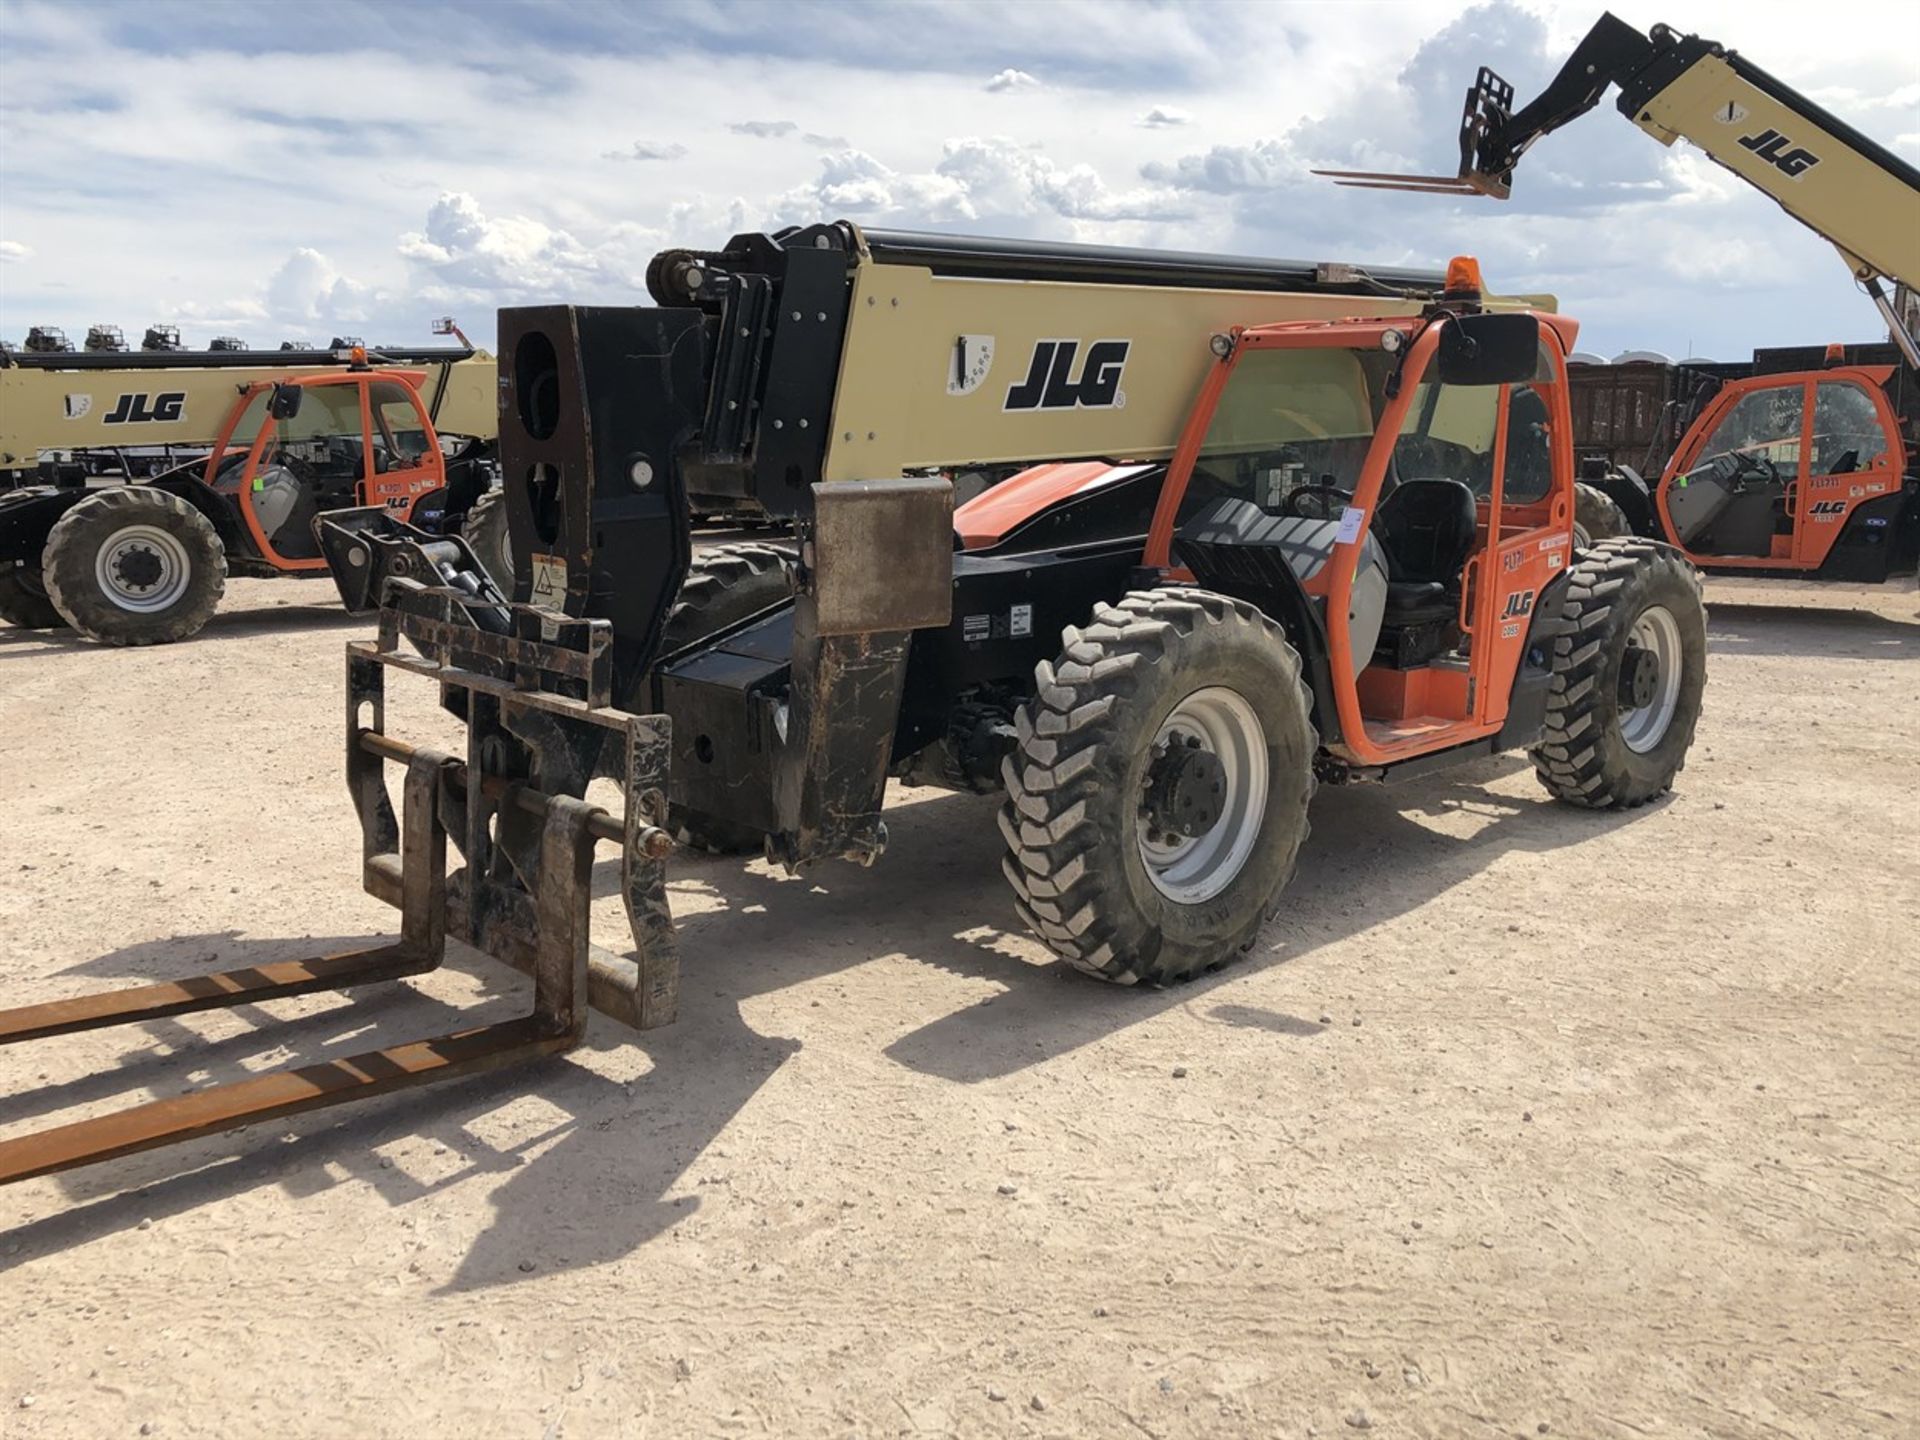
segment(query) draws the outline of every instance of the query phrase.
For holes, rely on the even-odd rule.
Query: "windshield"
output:
[[[1215,410],[1199,454],[1183,511],[1223,496],[1252,500],[1264,510],[1281,511],[1296,494],[1351,494],[1370,445],[1380,404],[1378,397],[1394,362],[1385,352],[1320,349],[1252,349],[1241,356]]]
[[[1222,496],[1251,501],[1269,513],[1334,519],[1354,497],[1397,358],[1379,349],[1258,349],[1242,354],[1212,416],[1181,511],[1183,519]],[[1416,386],[1389,463],[1380,498],[1407,479],[1452,479],[1483,497],[1490,493],[1501,387],[1445,385],[1429,378]],[[1508,413],[1509,500],[1538,499],[1549,489],[1547,406],[1536,386],[1515,386]],[[1552,376],[1551,363],[1543,349],[1540,379]]]
[[[294,416],[275,422],[276,427],[264,449],[259,468],[285,467],[304,483],[325,480],[352,482],[362,478],[364,445],[358,384],[322,384],[305,388],[299,410]]]
[[[267,414],[268,406],[273,394],[273,387],[269,385],[263,387],[249,398],[229,440],[231,446],[247,449],[251,447]]]

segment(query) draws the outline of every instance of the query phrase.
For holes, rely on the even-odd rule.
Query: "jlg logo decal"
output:
[[[1789,148],[1794,143],[1775,129],[1767,128],[1757,134],[1739,139],[1739,144],[1787,175],[1797,179],[1820,162],[1819,157],[1803,148]]]
[[[1514,592],[1507,597],[1506,606],[1502,618],[1507,619],[1526,616],[1531,611],[1536,594],[1535,590],[1530,589],[1522,592]]]
[[[1839,518],[1847,510],[1847,502],[1843,500],[1827,500],[1814,503],[1810,510],[1811,517],[1815,520],[1823,522],[1831,522]]]
[[[1120,388],[1122,373],[1130,351],[1129,340],[1098,340],[1089,343],[1077,379],[1073,374],[1080,341],[1051,339],[1036,342],[1026,378],[1008,389],[1003,406],[1004,411],[1063,410],[1078,408],[1123,408],[1126,398]]]
[[[102,419],[104,424],[148,423],[153,422],[177,422],[184,418],[185,392],[162,392],[150,398],[146,393],[124,393],[117,398],[114,409]]]

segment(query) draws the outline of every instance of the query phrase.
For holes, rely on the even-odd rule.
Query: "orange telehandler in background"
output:
[[[376,504],[431,531],[465,529],[487,559],[499,564],[505,517],[487,497],[497,484],[493,357],[467,346],[381,353],[361,347],[259,354],[228,347],[200,352],[48,349],[30,344],[26,351],[0,353],[0,475],[28,482],[0,489],[0,619],[21,628],[71,628],[92,640],[135,645],[182,640],[198,632],[216,609],[228,575],[321,576],[327,568],[312,534],[312,519],[323,510]]]
[[[1484,66],[1468,92],[1459,135],[1460,169],[1452,177],[1322,170],[1342,184],[1407,192],[1508,198],[1521,155],[1537,140],[1591,110],[1616,85],[1621,114],[1666,146],[1684,138],[1834,245],[1854,278],[1882,312],[1896,354],[1809,356],[1800,368],[1739,377],[1710,400],[1655,480],[1618,464],[1583,464],[1580,524],[1588,538],[1629,533],[1671,541],[1699,567],[1728,573],[1875,581],[1912,569],[1920,555],[1919,340],[1897,296],[1920,285],[1920,170],[1730,49],[1659,24],[1646,34],[1605,13],[1537,98],[1515,110],[1513,86]]]

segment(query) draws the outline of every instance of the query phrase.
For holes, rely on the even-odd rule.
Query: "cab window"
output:
[[[1802,422],[1804,414],[1804,387],[1797,384],[1757,389],[1741,397],[1717,425],[1684,479],[1712,477],[1726,482],[1781,484],[1797,475],[1800,459]]]
[[[1550,413],[1546,392],[1530,384],[1513,388],[1509,402],[1506,432],[1503,503],[1513,505],[1534,503],[1545,499],[1552,490],[1552,455]]]
[[[373,424],[374,473],[415,468],[423,464],[429,447],[423,422],[412,391],[400,384],[388,380],[371,382],[369,393]]]
[[[1871,396],[1856,383],[1842,381],[1824,381],[1817,384],[1810,461],[1812,475],[1833,475],[1849,473],[1869,467],[1886,452],[1886,439],[1878,411]]]
[[[356,383],[306,386],[297,415],[273,423],[277,426],[262,455],[260,469],[283,466],[305,484],[317,481],[354,482],[363,478],[363,434],[361,426],[360,388]]]
[[[1418,386],[1394,448],[1392,480],[1401,482],[1412,479],[1450,479],[1464,483],[1480,498],[1490,494],[1500,386],[1441,385],[1437,380],[1423,380]]]

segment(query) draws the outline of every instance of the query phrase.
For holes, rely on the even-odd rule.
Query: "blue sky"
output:
[[[191,342],[230,332],[262,345],[352,332],[377,342],[425,340],[432,316],[451,312],[479,340],[498,305],[553,300],[643,304],[645,261],[663,245],[714,246],[736,231],[826,220],[1390,264],[1428,263],[1471,250],[1498,290],[1551,292],[1584,323],[1583,347],[1734,358],[1756,345],[1874,337],[1878,319],[1825,244],[1684,145],[1667,152],[1604,105],[1528,155],[1510,203],[1340,191],[1306,173],[1316,164],[1451,170],[1460,97],[1482,62],[1503,71],[1525,97],[1542,85],[1599,11],[1592,5],[1109,3],[822,4],[695,1],[650,4],[64,3],[0,0],[0,334],[17,342],[29,324],[179,324]],[[1920,160],[1920,7],[1830,3],[1811,28],[1806,7],[1676,1],[1620,13],[1641,27],[1659,20],[1724,41],[1901,153]]]

